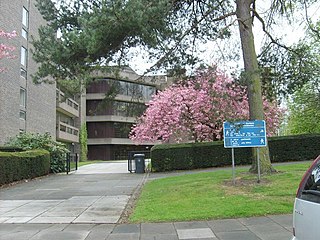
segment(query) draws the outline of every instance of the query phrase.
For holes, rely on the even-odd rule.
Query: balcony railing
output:
[[[77,143],[79,142],[79,129],[77,128],[62,122],[59,122],[57,125],[57,131],[56,136],[57,134],[57,140],[68,142],[72,142]]]
[[[79,104],[74,100],[70,98],[66,98],[64,93],[58,89],[57,88],[56,102],[57,110],[60,111],[69,116],[72,116],[79,117]]]

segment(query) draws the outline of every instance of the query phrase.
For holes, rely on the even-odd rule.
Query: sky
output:
[[[235,23],[233,27],[233,33],[231,39],[223,41],[208,42],[207,44],[198,45],[198,53],[207,65],[217,64],[218,67],[230,73],[243,68],[243,63],[241,55],[241,50],[239,44],[239,38],[238,27]],[[289,24],[287,19],[284,17],[276,19],[274,24],[270,30],[275,39],[279,39],[288,46],[298,42],[305,34],[306,25],[305,22],[306,14],[304,9],[301,10],[296,12],[295,13],[291,20],[291,24]],[[154,62],[148,63],[146,60],[147,53],[135,48],[132,52],[132,61],[128,64],[132,68],[139,74],[143,74],[148,68],[154,64]],[[265,40],[266,40],[266,36],[262,30],[262,25],[256,18],[254,21],[254,34],[256,51],[258,55]],[[308,10],[308,15],[313,21],[320,20],[320,1],[312,5]],[[258,13],[263,15],[270,3],[270,0],[266,0],[264,1],[257,1],[256,9]],[[224,56],[224,55],[232,50],[235,56],[237,55],[241,56],[231,61]],[[161,71],[157,73],[165,73],[165,71]],[[189,72],[193,70],[190,68]]]
[[[207,44],[199,44],[197,48],[197,54],[207,65],[216,65],[221,69],[228,73],[232,73],[241,70],[243,67],[243,63],[241,53],[238,28],[236,23],[232,28],[233,33],[231,38],[223,41],[208,42]],[[292,18],[291,25],[289,25],[287,19],[279,17],[278,19],[275,19],[276,24],[274,24],[270,30],[275,39],[281,39],[282,43],[289,45],[296,43],[305,35],[305,30],[306,26],[305,21],[306,14],[304,9],[295,12]],[[139,48],[135,48],[130,51],[131,62],[129,60],[129,66],[139,74],[141,75],[145,73],[149,68],[155,64],[154,62],[147,61],[148,57],[148,52],[144,51]],[[266,37],[262,30],[262,26],[256,18],[254,24],[254,33],[256,52],[259,54]],[[308,15],[313,21],[320,20],[320,1],[318,1],[308,9]],[[262,17],[268,7],[269,7],[272,0],[265,0],[261,1],[256,1],[256,10]],[[166,70],[162,69],[155,74],[166,74]],[[228,55],[234,55],[234,59],[230,60],[227,56]],[[192,73],[195,69],[187,69],[188,73]],[[58,4],[59,0],[51,0]],[[151,72],[146,75],[152,74]]]

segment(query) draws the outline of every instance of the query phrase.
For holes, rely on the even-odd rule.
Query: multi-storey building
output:
[[[37,64],[32,60],[31,51],[32,47],[30,43],[31,36],[37,38],[39,26],[46,23],[34,5],[35,0],[0,0],[0,29],[6,32],[16,31],[18,35],[15,39],[8,40],[7,44],[15,47],[14,54],[17,56],[13,59],[2,59],[0,63],[6,70],[0,74],[0,145],[10,138],[24,131],[42,133],[49,132],[51,136],[56,137],[55,124],[56,119],[55,97],[56,85],[37,85],[32,82],[31,75],[37,70]]]
[[[38,27],[47,24],[35,6],[35,0],[0,0],[0,29],[6,32],[16,31],[18,36],[11,40],[0,39],[7,44],[15,47],[14,55],[17,57],[10,59],[1,59],[0,65],[6,70],[0,74],[0,144],[4,143],[11,137],[16,136],[19,132],[48,133],[55,139],[68,143],[78,143],[79,130],[73,126],[74,121],[79,115],[79,106],[74,100],[62,97],[63,93],[59,90],[56,90],[56,84],[34,84],[31,77],[37,70],[37,64],[33,61],[31,52],[32,46],[30,42],[32,35],[36,40],[38,36]]]
[[[71,98],[70,96],[67,97],[63,91],[59,88],[56,89],[56,137],[57,141],[64,142],[69,148],[73,152],[80,152],[75,150],[75,146],[79,141],[79,129],[80,123],[79,119],[80,115],[80,106],[75,97]]]
[[[166,76],[146,77],[139,76],[129,68],[122,69],[116,77],[94,76],[95,80],[87,89],[81,98],[70,98],[55,84],[34,84],[31,77],[37,70],[37,65],[32,58],[32,51],[31,36],[38,39],[38,27],[47,24],[35,6],[35,0],[0,0],[0,29],[6,32],[16,31],[19,35],[11,40],[0,39],[7,44],[15,47],[15,59],[1,59],[0,65],[7,70],[0,73],[0,145],[4,143],[21,132],[44,133],[48,132],[53,138],[65,143],[69,146],[70,150],[78,152],[79,130],[81,123],[87,123],[89,159],[100,159],[104,160],[117,159],[126,159],[129,150],[146,150],[151,147],[152,143],[137,147],[128,137],[132,124],[136,122],[136,117],[142,114],[145,108],[145,103],[149,101],[152,95],[160,85],[166,84]],[[109,101],[104,97],[114,88],[117,92]]]
[[[143,77],[138,75],[129,68],[123,68],[116,78],[97,76],[87,89],[86,98],[86,117],[88,136],[88,159],[95,159],[105,160],[116,159],[127,159],[128,155],[128,151],[145,151],[151,147],[154,143],[136,146],[128,137],[129,133],[138,116],[142,114],[146,107],[145,103],[147,103],[160,85],[166,82],[166,76]]]

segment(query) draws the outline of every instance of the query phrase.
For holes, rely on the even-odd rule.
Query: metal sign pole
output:
[[[260,183],[261,176],[260,171],[260,163],[259,150],[259,146],[257,149],[257,160],[258,174],[258,181],[256,182]]]
[[[232,171],[233,183],[235,186],[235,167],[234,152],[234,148],[232,148]]]

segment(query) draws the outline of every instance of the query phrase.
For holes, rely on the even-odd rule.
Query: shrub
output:
[[[214,142],[196,143],[174,144],[164,144],[154,146],[151,150],[152,169],[155,171],[164,171],[181,170],[222,166],[231,165],[231,149],[224,148],[223,141],[216,141]],[[268,140],[271,161],[275,162],[298,161],[314,159],[320,154],[320,134],[316,134],[314,135],[300,135],[280,137],[270,137]],[[235,148],[235,161],[236,165],[251,164],[252,160],[251,148]]]
[[[6,145],[9,146],[22,148],[23,150],[40,149],[44,149],[50,152],[50,168],[51,172],[56,173],[65,171],[65,165],[66,155],[69,151],[64,144],[56,141],[52,139],[49,133],[41,134],[26,133],[22,133],[11,139]]]
[[[80,148],[81,153],[80,157],[80,161],[87,161],[88,148],[87,145],[87,130],[85,122],[84,124],[82,124],[80,131],[80,146],[81,150]]]
[[[50,168],[50,153],[45,150],[28,150],[30,151],[18,152],[0,152],[0,185],[1,185],[25,179],[33,178],[49,174]]]

